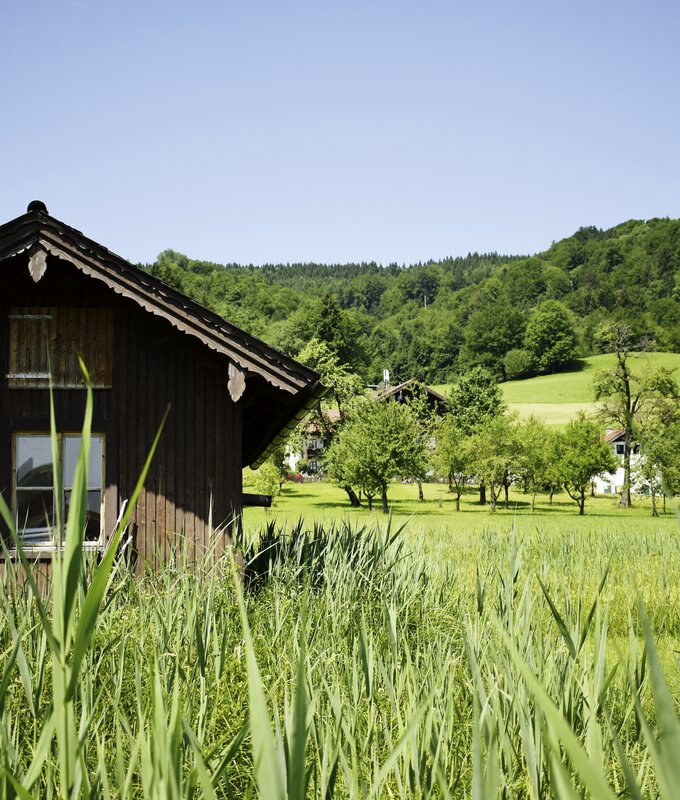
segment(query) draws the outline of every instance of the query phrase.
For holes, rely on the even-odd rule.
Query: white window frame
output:
[[[17,440],[22,437],[50,437],[50,431],[22,430],[12,432],[12,506],[15,525],[23,549],[28,555],[49,552],[63,547],[62,533],[53,525],[45,529],[50,535],[50,541],[34,542],[22,538],[22,522],[18,518],[18,512],[17,491],[21,491],[21,487],[17,486]],[[91,432],[91,438],[101,439],[101,472],[100,487],[90,487],[88,482],[88,491],[100,491],[100,530],[97,539],[83,542],[84,549],[93,550],[99,549],[103,546],[104,534],[106,437],[103,432]],[[68,430],[57,433],[58,440],[59,462],[62,484],[64,479],[64,442],[67,437],[82,438],[82,432]],[[62,525],[65,525],[66,493],[71,487],[62,486],[62,495],[59,500],[61,513]],[[56,489],[53,478],[52,487],[53,495]]]

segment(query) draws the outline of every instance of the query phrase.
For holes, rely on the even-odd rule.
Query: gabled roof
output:
[[[605,443],[611,443],[624,438],[625,433],[625,429],[621,428],[616,429],[610,429],[606,431],[604,439]]]
[[[86,275],[104,284],[117,294],[129,299],[146,311],[164,319],[184,334],[195,338],[212,350],[224,356],[248,376],[261,378],[277,394],[277,403],[264,428],[248,448],[247,463],[260,464],[275,445],[287,434],[327,390],[320,381],[318,373],[263,342],[87,237],[83,233],[50,215],[42,202],[33,200],[25,214],[0,226],[0,262],[26,251],[32,254],[41,250],[48,254],[69,262]]]
[[[424,391],[430,400],[439,404],[448,405],[448,400],[443,395],[415,379],[410,379],[395,386],[378,391],[377,396],[378,399],[384,399],[388,397],[393,397],[398,398],[405,393],[412,394],[415,392]]]

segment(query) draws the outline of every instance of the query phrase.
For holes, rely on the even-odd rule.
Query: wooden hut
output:
[[[0,227],[0,492],[12,509],[25,546],[33,555],[48,558],[60,538],[52,523],[56,503],[67,509],[85,406],[85,393],[78,355],[90,371],[94,394],[92,453],[89,479],[87,546],[98,549],[114,527],[121,505],[130,495],[167,406],[170,412],[153,464],[130,525],[137,553],[148,563],[162,557],[183,536],[196,556],[212,547],[211,531],[239,519],[243,503],[241,474],[244,465],[258,466],[325,391],[316,373],[206,309],[49,214],[42,201],[31,202],[26,213]],[[56,497],[49,447],[51,382],[59,437],[59,458],[64,478],[63,496]]]

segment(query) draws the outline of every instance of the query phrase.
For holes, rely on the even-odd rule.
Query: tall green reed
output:
[[[6,562],[0,602],[0,797],[197,797],[374,798],[671,796],[678,777],[673,759],[679,725],[668,683],[674,667],[668,648],[677,645],[677,601],[662,603],[663,583],[672,584],[673,543],[657,539],[625,543],[627,554],[613,552],[609,541],[586,543],[597,557],[578,565],[571,537],[517,541],[487,533],[469,545],[470,553],[440,564],[422,553],[426,543],[417,534],[395,527],[293,525],[288,531],[271,527],[241,544],[243,566],[235,567],[226,555],[199,566],[180,545],[156,572],[134,577],[114,555],[136,496],[98,565],[82,552],[83,504],[65,522],[65,539],[48,597],[41,596],[30,562]],[[656,566],[661,588],[645,583],[654,611],[651,621],[611,583],[636,557]],[[84,444],[74,489],[84,497],[87,451]],[[3,506],[4,521],[12,526],[10,510]]]

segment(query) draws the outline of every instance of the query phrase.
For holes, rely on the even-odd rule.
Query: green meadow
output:
[[[619,507],[618,496],[596,496],[587,498],[585,517],[579,517],[576,503],[565,493],[555,494],[551,505],[547,493],[537,495],[534,513],[530,512],[530,496],[511,489],[509,496],[509,507],[505,508],[502,495],[495,515],[491,513],[488,505],[480,507],[477,488],[470,486],[461,499],[461,510],[456,513],[454,497],[443,483],[424,483],[424,502],[418,501],[417,485],[394,481],[389,488],[391,514],[396,524],[407,524],[407,531],[444,531],[448,534],[475,535],[487,530],[536,530],[556,532],[566,527],[573,531],[622,530],[630,532],[660,530],[670,531],[678,527],[675,505],[668,505],[667,512],[658,518],[652,518],[651,501],[647,498],[635,498],[633,508],[624,510]],[[329,524],[344,522],[360,524],[374,523],[383,524],[386,517],[379,508],[369,511],[365,505],[359,508],[351,507],[343,490],[327,481],[301,483],[285,482],[271,509],[247,508],[244,513],[244,524],[250,530],[274,522],[280,525],[291,525],[300,520]]]
[[[588,357],[577,361],[577,369],[523,380],[509,381],[501,384],[504,400],[510,409],[518,412],[520,418],[525,418],[532,414],[553,425],[563,426],[581,410],[594,413],[596,409],[592,383],[594,375],[597,371],[613,367],[616,359],[613,354]],[[663,352],[640,353],[631,357],[631,369],[637,373],[660,368],[676,370],[675,376],[680,386],[680,354]],[[448,383],[432,387],[445,395],[449,387]]]

